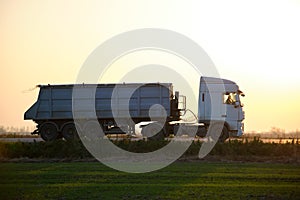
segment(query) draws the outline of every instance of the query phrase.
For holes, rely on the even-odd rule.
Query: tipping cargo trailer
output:
[[[88,104],[93,103],[96,117],[105,135],[106,134],[127,134],[131,135],[135,134],[135,125],[141,122],[149,122],[142,127],[142,135],[149,138],[156,139],[161,139],[177,132],[179,125],[186,130],[190,127],[197,128],[196,135],[203,137],[206,135],[209,125],[215,123],[222,122],[222,132],[219,141],[224,141],[230,136],[241,136],[243,133],[243,128],[244,112],[240,97],[245,95],[239,89],[237,84],[229,80],[209,77],[201,77],[200,81],[198,105],[198,114],[196,123],[186,123],[181,121],[181,117],[186,111],[185,96],[179,95],[179,92],[174,92],[172,83],[134,83],[112,84],[82,84],[60,85],[39,85],[40,90],[37,101],[24,113],[24,120],[32,120],[37,124],[37,128],[32,134],[38,134],[46,141],[50,141],[64,137],[67,141],[77,137],[77,129],[79,128],[84,131],[90,128],[89,124],[89,120],[94,115],[90,111],[82,110],[82,121],[84,122],[79,125],[74,123],[74,104],[79,104],[81,108]],[[74,87],[78,88],[83,92],[89,93],[91,89],[95,88],[94,99],[88,95],[83,98],[74,100],[72,94]],[[189,131],[185,132],[189,135]]]

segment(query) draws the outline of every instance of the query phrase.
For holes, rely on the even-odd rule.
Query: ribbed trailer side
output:
[[[72,85],[51,85],[47,86],[40,86],[40,90],[37,102],[30,108],[25,112],[25,114],[24,118],[26,119],[41,120],[64,119],[71,119],[72,117]]]
[[[132,118],[149,118],[149,110],[153,105],[158,104],[162,106],[165,110],[168,117],[171,113],[171,107],[170,102],[172,99],[172,84],[168,83],[153,83],[151,84],[119,84],[77,85],[76,86],[85,91],[89,92],[92,87],[96,87],[95,102],[95,109],[98,119],[110,119],[116,117],[128,117],[126,110],[129,110],[130,116]],[[72,90],[75,85],[50,85],[48,86],[40,86],[40,93],[37,101],[25,114],[25,119],[41,120],[64,119],[72,119]],[[92,104],[93,99],[88,95],[76,100],[76,102],[82,108],[86,107],[84,105]],[[82,115],[84,118],[88,118],[91,111],[82,109]],[[129,93],[135,89],[129,100]],[[112,105],[114,108],[114,112],[112,112]],[[160,115],[158,111],[156,115]]]
[[[166,112],[168,117],[170,114],[170,102],[172,98],[172,84],[148,84],[144,85],[140,84],[119,84],[117,85],[97,85],[95,99],[95,108],[98,119],[125,118],[149,118],[149,110],[153,105],[158,104],[162,106]],[[85,107],[80,105],[87,105],[91,103],[91,99],[86,99],[83,94],[83,98],[77,97],[75,101],[76,109],[76,113],[80,112],[81,107],[82,109],[82,117],[89,117],[85,115],[89,115],[88,110],[85,110]],[[76,89],[82,90],[89,89],[86,87],[93,87],[91,86],[80,86]],[[157,110],[156,114],[159,116],[163,114],[162,111]],[[129,112],[130,116],[127,116]]]

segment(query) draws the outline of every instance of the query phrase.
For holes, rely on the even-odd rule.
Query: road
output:
[[[11,142],[34,142],[34,140],[37,142],[43,141],[43,139],[41,138],[28,138],[24,137],[22,138],[0,138],[0,141]]]
[[[35,138],[31,138],[22,137],[18,138],[0,138],[0,141],[11,142],[34,142],[34,140],[37,142],[43,141],[43,139],[39,137]],[[182,137],[178,138],[173,138],[176,140],[184,141],[195,140],[199,140],[203,141],[203,139],[194,139],[190,137]],[[125,137],[121,138],[123,137],[120,137],[113,136],[109,138],[112,140],[121,140]],[[143,137],[134,137],[132,138],[129,139],[133,141],[143,140]]]
[[[31,138],[22,137],[18,138],[0,138],[0,141],[11,142],[35,142],[33,141],[39,142],[43,141],[43,139],[39,137],[35,138]],[[288,142],[288,143],[292,143],[293,139],[265,139],[263,138],[259,140],[265,143],[279,143],[284,144]],[[207,139],[201,138],[196,138],[186,137],[182,136],[184,137],[175,138],[173,139],[180,141],[187,141],[191,140],[198,141],[207,141]],[[140,137],[135,137],[137,138],[131,138],[132,141],[142,140],[144,138]],[[110,137],[111,140],[118,140],[122,139],[122,137]],[[294,142],[298,142],[297,138],[296,140],[295,138]],[[242,140],[240,139],[234,138],[237,140]],[[250,138],[249,141],[252,141]]]

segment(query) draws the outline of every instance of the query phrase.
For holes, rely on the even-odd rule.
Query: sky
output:
[[[95,1],[76,1],[0,0],[0,88],[1,92],[0,115],[0,125],[7,126],[34,126],[34,122],[22,120],[24,113],[36,100],[39,89],[34,89],[35,85],[42,84],[59,84],[74,83],[81,67],[87,58],[94,49],[105,41],[118,34],[135,29],[148,28],[156,28],[172,30],[188,37],[201,46],[213,61],[221,77],[235,81],[246,95],[243,101],[246,115],[245,126],[245,131],[264,131],[277,127],[290,131],[300,130],[300,36],[300,0],[254,0],[244,1],[232,0],[224,1],[220,0],[188,1],[165,0]],[[174,65],[185,64],[174,57],[170,58],[164,53],[159,54],[166,59],[158,59],[155,53],[139,52],[145,54],[149,62],[141,61],[139,55],[124,57],[122,62],[129,66],[133,63],[137,66],[149,64],[171,64],[162,60],[171,60]],[[102,79],[102,81],[118,81],[121,77],[117,62],[106,74],[111,79]],[[189,80],[193,75],[192,71],[187,70],[182,75]],[[140,80],[137,76],[136,83]]]

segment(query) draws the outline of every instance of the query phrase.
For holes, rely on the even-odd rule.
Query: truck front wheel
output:
[[[208,132],[206,136],[207,137],[209,138],[210,137],[215,141],[219,142],[220,143],[224,143],[226,139],[230,138],[229,137],[229,134],[228,129],[225,124],[219,123],[213,123],[215,124],[210,124],[209,129],[208,127]]]
[[[218,140],[218,142],[222,143],[226,142],[224,141],[229,138],[229,134],[228,129],[225,125],[222,130],[222,132]]]
[[[39,131],[42,139],[46,141],[52,141],[54,140],[59,136],[57,128],[55,124],[51,123],[45,123],[44,125],[43,123]]]

